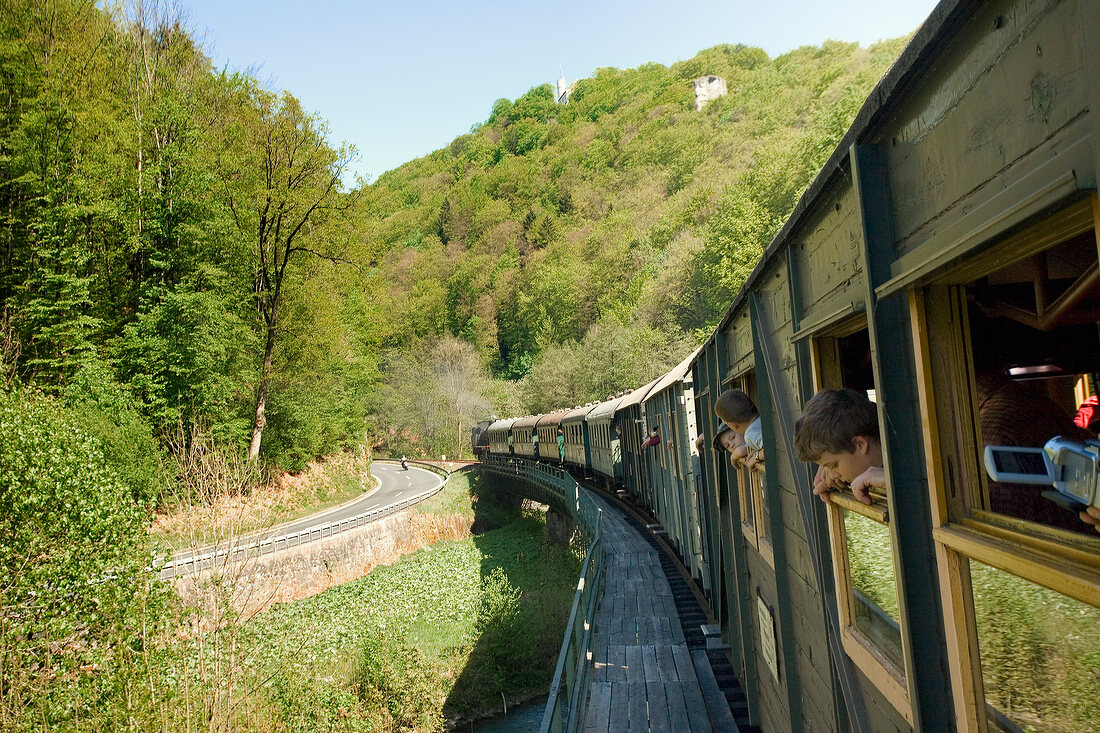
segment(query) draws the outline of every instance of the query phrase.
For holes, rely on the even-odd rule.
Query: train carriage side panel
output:
[[[655,380],[625,396],[616,409],[616,421],[621,431],[620,444],[622,452],[623,482],[638,504],[652,509],[652,495],[650,487],[648,464],[643,442],[649,439],[650,428],[645,422],[641,403],[651,389],[660,380]]]
[[[977,228],[999,218],[1003,229],[1020,222],[1079,188],[1096,188],[1094,153],[1087,140],[1095,123],[1088,114],[1090,78],[1097,71],[1086,63],[1084,52],[1094,39],[1084,37],[1078,2],[1002,2],[982,3],[937,54],[935,68],[890,106],[891,122],[873,140],[886,155],[897,258],[901,259],[918,248],[940,249]],[[1000,173],[1001,185],[987,186],[993,174]],[[1018,171],[1004,171],[1009,163],[1018,167]]]
[[[585,419],[588,413],[594,409],[595,405],[590,404],[567,412],[562,418],[561,423],[565,439],[565,461],[567,465],[583,468],[588,468],[590,461],[591,447]]]
[[[622,483],[622,465],[619,433],[621,430],[614,420],[616,409],[622,398],[618,397],[598,404],[587,414],[585,420],[591,448],[591,459],[590,464],[593,471],[602,478],[608,487]]]
[[[691,405],[691,426],[685,402],[685,380],[690,384],[691,365],[698,352],[698,348],[669,372],[655,385],[643,402],[647,423],[651,426],[659,426],[661,443],[650,448],[650,479],[654,494],[655,506],[654,512],[679,551],[685,564],[697,579],[702,573],[698,527],[697,493],[691,459],[694,449],[693,441],[696,433],[694,422],[694,404]]]
[[[495,455],[509,455],[513,453],[513,446],[512,425],[516,422],[517,418],[504,418],[491,423],[486,432],[489,438],[489,452]]]
[[[567,410],[557,410],[539,418],[535,426],[538,437],[538,459],[556,464],[561,462],[558,440],[558,430],[561,425],[562,418],[567,414]]]
[[[530,416],[517,419],[512,425],[513,446],[515,455],[531,459],[537,458],[538,439],[535,430],[536,424],[542,415]]]

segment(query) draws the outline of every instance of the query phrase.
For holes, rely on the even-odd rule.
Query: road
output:
[[[433,493],[443,483],[443,478],[434,472],[412,465],[404,471],[399,464],[372,462],[371,472],[379,481],[379,488],[345,504],[288,523],[236,538],[232,543],[236,547],[303,534],[314,529],[314,536],[310,539],[320,539],[320,534],[316,530],[346,520]],[[191,558],[212,554],[216,547],[220,552],[231,544],[229,540],[196,550],[184,550],[175,554],[172,563],[161,572],[161,578],[168,578],[188,572],[184,567],[190,567]],[[177,567],[181,568],[180,573],[175,572]]]

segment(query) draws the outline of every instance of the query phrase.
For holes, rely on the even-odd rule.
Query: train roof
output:
[[[629,394],[623,397],[616,409],[623,409],[631,406],[640,404],[648,395],[652,388],[664,377],[658,377],[646,385],[635,390]]]
[[[537,420],[536,425],[537,428],[541,428],[549,426],[555,426],[560,425],[564,416],[570,411],[562,409],[543,415]]]
[[[590,421],[603,418],[611,418],[614,414],[617,407],[625,397],[630,395],[623,395],[618,397],[598,403],[586,414],[586,420]]]
[[[702,349],[702,345],[694,350],[691,354],[664,376],[660,380],[650,391],[643,401],[645,401],[657,395],[677,382],[682,382],[686,376],[690,374],[692,366],[698,355]]]
[[[517,418],[506,418],[502,419],[498,419],[490,424],[487,429],[489,431],[501,430],[510,428]]]
[[[543,416],[540,413],[539,415],[527,416],[516,419],[512,426],[513,429],[518,429],[523,428],[534,427]]]
[[[564,424],[579,421],[583,421],[588,414],[598,406],[598,402],[597,404],[589,404],[575,408],[566,412],[561,421]]]

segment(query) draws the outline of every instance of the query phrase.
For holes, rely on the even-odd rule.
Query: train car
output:
[[[511,426],[514,455],[533,459],[538,458],[539,453],[538,436],[535,427],[542,415],[521,417],[514,421]]]
[[[596,476],[603,480],[605,487],[610,488],[621,485],[623,480],[622,459],[620,444],[620,436],[621,428],[615,420],[616,409],[625,395],[598,403],[585,417],[590,448],[589,466]]]
[[[486,431],[489,442],[489,452],[494,455],[511,455],[514,451],[512,429],[512,425],[516,422],[517,418],[506,418],[499,419],[490,424]]]
[[[648,476],[653,498],[652,512],[660,519],[669,539],[695,578],[709,584],[706,574],[701,529],[702,524],[696,476],[698,459],[695,443],[697,432],[693,389],[692,366],[699,352],[698,348],[656,383],[642,402],[646,425],[663,425],[662,443],[649,449]]]
[[[623,397],[616,408],[615,422],[619,432],[622,459],[623,485],[631,494],[636,502],[645,507],[652,507],[653,503],[650,488],[647,450],[663,440],[661,436],[662,426],[658,424],[649,425],[646,421],[641,404],[648,393],[661,379],[657,379]]]
[[[585,417],[596,407],[591,404],[573,409],[564,414],[561,420],[561,427],[563,431],[565,440],[565,447],[564,461],[566,465],[583,469],[590,469],[591,459],[591,442]]]
[[[768,730],[873,731],[1089,730],[1096,722],[1083,703],[1100,693],[1100,538],[1093,527],[1042,494],[1041,487],[992,481],[982,458],[986,445],[1042,445],[1055,428],[1065,436],[1100,364],[1097,170],[1100,165],[1100,4],[1093,2],[1005,2],[941,2],[867,101],[848,133],[761,259],[694,365],[697,410],[709,416],[718,393],[733,386],[745,390],[761,409],[766,472],[740,475],[721,456],[707,455],[701,466],[722,527],[712,556],[725,582],[714,591],[755,723]],[[866,504],[847,491],[835,491],[824,504],[810,492],[815,467],[797,461],[793,425],[810,397],[823,388],[847,388],[871,398],[877,406],[885,487]],[[715,430],[708,419],[699,419],[705,437]]]
[[[558,464],[562,463],[562,457],[559,451],[558,435],[563,417],[567,414],[568,410],[557,410],[540,417],[536,425],[536,431],[538,436],[539,452],[539,458],[544,461]]]
[[[490,420],[478,422],[471,430],[471,440],[473,455],[475,459],[480,459],[482,455],[489,452],[489,436],[488,429],[494,421]]]

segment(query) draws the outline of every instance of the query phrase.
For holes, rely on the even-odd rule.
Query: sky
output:
[[[286,89],[329,124],[330,143],[351,142],[359,152],[352,171],[370,182],[386,171],[438,149],[487,119],[495,99],[514,99],[542,83],[554,84],[562,73],[569,82],[592,75],[600,67],[632,68],[651,61],[666,65],[695,56],[701,50],[723,43],[759,46],[773,57],[795,48],[832,39],[869,44],[915,31],[935,6],[935,0],[567,0],[537,3],[515,0],[178,0],[189,27],[217,68],[249,72],[271,89]]]

